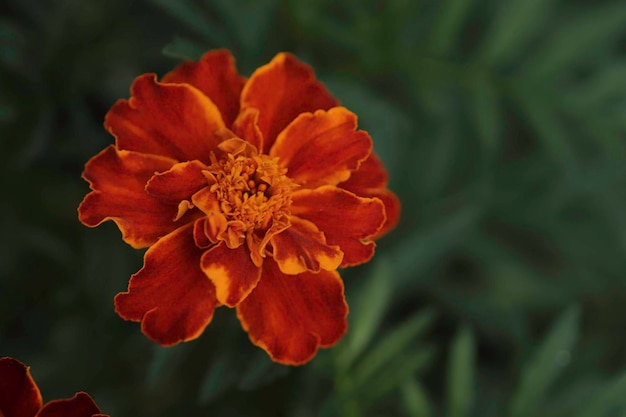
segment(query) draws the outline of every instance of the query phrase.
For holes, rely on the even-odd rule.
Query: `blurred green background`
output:
[[[30,365],[46,401],[86,390],[111,417],[292,416],[601,417],[626,416],[626,163],[626,2],[622,0],[196,0],[3,0],[0,6],[0,192],[0,356],[11,355]],[[138,324],[125,322],[113,312],[113,297],[142,265],[142,253],[125,245],[111,222],[92,230],[79,224],[75,208],[89,189],[80,176],[85,161],[114,140],[102,129],[103,116],[117,98],[127,98],[133,78],[145,72],[165,73],[184,58],[196,58],[209,48],[230,48],[245,76],[281,51],[291,51],[310,64],[341,103],[359,115],[360,126],[370,132],[404,207],[400,227],[379,242],[376,256],[369,264],[343,271],[351,310],[349,334],[334,348],[320,352],[310,364],[296,369],[271,363],[264,352],[250,344],[232,312],[222,307],[200,339],[164,350],[143,337]]]

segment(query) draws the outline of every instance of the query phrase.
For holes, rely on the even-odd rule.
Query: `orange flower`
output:
[[[165,346],[197,338],[211,321],[215,307],[222,305],[237,308],[237,315],[253,343],[265,349],[276,362],[299,365],[313,358],[318,348],[334,345],[346,331],[347,306],[337,268],[360,264],[374,256],[374,240],[395,226],[399,213],[398,199],[386,188],[387,176],[379,159],[373,154],[371,140],[367,132],[357,130],[357,117],[339,104],[316,79],[311,68],[285,52],[277,55],[270,63],[256,70],[248,80],[239,75],[229,51],[219,50],[206,53],[199,62],[185,62],[157,81],[155,74],[144,74],[133,81],[130,100],[119,100],[106,115],[105,126],[117,141],[87,162],[83,176],[93,189],[79,206],[79,219],[91,228],[111,219],[118,225],[126,242],[136,248],[148,247],[142,269],[131,277],[128,291],[115,297],[116,312],[124,319],[141,322],[143,332],[151,339]]]
[[[30,375],[29,368],[14,358],[4,356],[0,361],[0,417],[109,417],[101,413],[91,397],[83,392],[76,393],[73,398],[50,401],[44,405],[38,388]]]

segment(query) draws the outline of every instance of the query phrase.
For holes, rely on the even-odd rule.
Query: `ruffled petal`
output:
[[[273,236],[270,240],[273,250],[273,257],[278,264],[282,272],[289,275],[298,274],[306,271],[317,272],[321,270],[336,270],[342,262],[343,254],[339,247],[327,244],[324,234],[320,232],[316,225],[309,221],[295,217],[291,217],[291,226],[280,233]]]
[[[42,406],[42,398],[38,388],[29,372],[29,368],[16,359],[9,357],[4,357],[0,359],[0,416],[11,417],[33,417]]]
[[[45,406],[37,413],[36,417],[92,417],[97,415],[101,415],[99,409],[92,398],[87,394],[83,392],[79,392],[71,398],[51,401],[45,404]]]
[[[332,186],[325,186],[312,190],[306,189],[295,191],[292,196],[292,204],[291,209],[292,215],[311,221],[323,232],[329,245],[338,245],[344,254],[341,267],[357,265],[367,261],[374,255],[375,243],[369,238],[375,235],[386,221],[385,208],[380,199],[359,197],[348,191]]]
[[[300,114],[306,112],[313,112],[319,109],[325,110],[337,106],[338,103],[321,83],[315,79],[315,75],[311,67],[301,62],[294,56],[288,53],[279,53],[271,62],[257,69],[252,75],[244,87],[241,97],[241,107],[242,111],[249,107],[259,109],[259,117],[258,124],[264,139],[263,152],[267,154],[272,146],[278,134],[293,120]]]
[[[400,202],[395,194],[387,189],[388,175],[384,168],[383,164],[373,151],[369,156],[361,165],[357,170],[353,172],[348,180],[338,185],[339,186],[360,196],[380,199],[383,203],[385,207],[386,221],[379,231],[372,237],[375,239],[384,235],[396,226],[399,220],[400,214]]]
[[[203,250],[195,245],[192,230],[194,224],[188,224],[160,240],[145,253],[143,268],[131,277],[128,292],[118,294],[115,298],[115,310],[123,319],[142,322],[142,330],[145,335],[163,346],[167,346],[197,338],[211,321],[216,304],[215,287],[200,268],[200,260]]]
[[[258,126],[259,110],[251,107],[242,110],[233,124],[233,132],[239,137],[247,141],[258,149],[263,149],[263,135]]]
[[[239,111],[239,100],[242,89],[246,81],[245,77],[239,75],[236,68],[234,59],[228,50],[223,49],[210,51],[203,55],[198,62],[189,61],[182,63],[163,77],[162,82],[167,83],[187,83],[197,88],[205,94],[218,108],[226,125],[230,126],[235,119]]]
[[[149,194],[158,198],[163,201],[177,204],[183,200],[191,200],[191,196],[203,187],[207,185],[207,180],[202,171],[207,169],[206,165],[197,160],[177,164],[167,171],[155,174],[147,183],[145,189]]]
[[[166,84],[157,82],[155,74],[145,74],[136,78],[131,88],[131,100],[119,100],[106,115],[105,126],[116,138],[117,148],[169,157],[182,162],[197,159],[206,163],[210,163],[209,155],[225,137],[230,135],[215,104],[199,90],[187,84]]]
[[[166,204],[145,191],[146,184],[155,172],[166,171],[176,162],[170,158],[127,151],[119,151],[110,146],[88,161],[83,176],[90,184],[92,192],[87,195],[78,208],[79,218],[82,223],[90,227],[94,227],[107,220],[113,220],[122,232],[123,240],[136,249],[148,246],[187,222],[193,220],[197,214],[190,213],[174,222],[178,212],[176,205]]]
[[[222,242],[204,253],[201,260],[201,266],[206,275],[209,277],[215,286],[217,299],[221,303],[230,307],[234,307],[252,291],[259,281],[261,274],[261,268],[257,267],[252,261],[249,249],[247,245],[242,245],[235,249],[228,248],[226,244]]]
[[[355,170],[368,157],[372,150],[372,140],[365,131],[357,130],[357,116],[341,106],[327,111],[320,110],[313,113],[305,113],[300,115],[279,134],[274,145],[270,151],[270,155],[279,157],[281,165],[287,168],[289,177],[299,184],[309,188],[313,188],[323,185],[335,185],[349,178],[351,171]]]
[[[348,311],[343,292],[343,283],[337,271],[322,271],[318,273],[306,272],[295,276],[283,274],[273,260],[267,259],[263,265],[263,273],[260,282],[251,294],[237,306],[237,312],[243,328],[248,332],[251,342],[266,350],[273,360],[284,364],[301,365],[313,358],[319,347],[328,347],[334,345],[343,335],[347,328],[346,318]]]

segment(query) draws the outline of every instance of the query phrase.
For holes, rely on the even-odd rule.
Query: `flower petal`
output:
[[[287,53],[279,53],[271,62],[257,69],[252,75],[244,87],[241,97],[241,107],[242,111],[249,107],[259,109],[259,119],[258,124],[264,139],[263,152],[267,154],[278,134],[284,128],[301,113],[334,107],[339,103],[332,97],[323,84],[316,80],[312,68],[298,60],[295,56]]]
[[[246,140],[258,149],[263,149],[263,135],[258,127],[259,109],[249,107],[242,110],[242,111],[234,122],[233,127],[233,132],[239,137]]]
[[[50,401],[37,413],[36,417],[91,417],[97,415],[101,415],[99,409],[92,398],[87,394],[83,392],[80,392],[75,394],[73,398]]]
[[[42,398],[38,388],[29,372],[29,368],[16,359],[9,357],[4,357],[0,359],[0,416],[11,417],[33,417],[42,406]]]
[[[281,165],[287,168],[289,177],[301,185],[311,188],[326,184],[335,185],[349,178],[351,171],[355,170],[368,157],[372,150],[372,141],[368,134],[361,130],[357,131],[357,116],[343,107],[335,107],[328,111],[318,110],[314,114],[308,113],[301,114],[279,134],[270,152],[270,156],[279,156]]]
[[[357,265],[367,261],[373,256],[375,245],[369,238],[377,233],[386,221],[384,204],[378,199],[359,197],[352,193],[333,186],[325,186],[312,190],[306,189],[295,191],[292,196],[292,204],[291,209],[292,215],[311,221],[323,232],[329,245],[338,245],[344,254],[341,267]]]
[[[278,264],[282,272],[289,275],[298,274],[306,271],[317,272],[321,270],[335,270],[342,262],[343,254],[339,247],[327,244],[324,234],[320,232],[316,225],[309,221],[292,216],[290,227],[280,233],[273,236],[270,240],[273,250],[273,257]]]
[[[360,196],[367,197],[377,198],[381,200],[385,206],[386,221],[381,229],[372,237],[375,239],[387,233],[397,225],[400,215],[400,202],[395,194],[387,189],[388,175],[384,168],[383,164],[373,151],[369,156],[360,166],[357,170],[353,172],[348,180],[340,184],[339,186]]]
[[[182,162],[197,159],[210,164],[210,152],[215,149],[227,131],[219,110],[212,101],[197,89],[187,84],[166,84],[157,82],[155,74],[145,74],[136,78],[131,88],[131,100],[119,100],[106,115],[105,126],[116,138],[117,148],[170,157]]]
[[[145,189],[149,194],[158,198],[163,201],[177,204],[183,200],[190,200],[192,195],[203,187],[207,185],[207,180],[202,171],[207,169],[206,165],[196,160],[176,164],[167,171],[155,174],[147,183]]]
[[[174,160],[160,156],[143,154],[129,151],[119,151],[111,145],[87,162],[83,176],[90,184],[93,191],[87,195],[78,208],[80,222],[92,228],[107,220],[113,220],[122,232],[123,240],[135,248],[147,247],[159,239],[194,218],[192,212],[176,222],[174,220],[178,211],[176,205],[166,204],[145,192],[145,185],[155,172],[166,171],[174,164]]]
[[[206,251],[202,256],[201,261],[201,266],[204,272],[211,280],[215,286],[217,300],[221,303],[230,307],[234,307],[252,291],[259,281],[261,274],[261,268],[255,266],[251,259],[250,252],[247,245],[242,245],[234,249],[229,248],[223,242]]]
[[[238,74],[234,59],[228,50],[222,49],[210,51],[203,55],[198,62],[189,61],[182,63],[163,77],[162,82],[167,83],[187,83],[197,88],[213,101],[219,110],[226,125],[230,126],[235,119],[239,111],[239,98],[246,79]]]
[[[143,268],[131,277],[128,292],[118,294],[115,298],[115,310],[123,319],[142,322],[142,330],[145,335],[163,346],[167,346],[197,338],[211,321],[216,304],[215,287],[200,268],[200,260],[203,250],[195,245],[192,232],[193,224],[191,223],[162,238],[145,253]]]
[[[343,335],[347,328],[346,318],[348,310],[343,293],[343,283],[337,271],[322,271],[318,273],[306,272],[295,276],[283,274],[272,259],[267,259],[263,264],[263,273],[260,282],[250,295],[237,306],[237,313],[243,328],[248,332],[251,342],[266,350],[273,360],[284,364],[301,365],[314,357],[319,347],[328,347],[334,345]]]

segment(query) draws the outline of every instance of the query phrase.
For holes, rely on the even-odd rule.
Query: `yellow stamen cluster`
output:
[[[278,166],[278,158],[272,158],[266,155],[259,155],[249,156],[228,154],[225,158],[218,160],[214,156],[208,171],[216,181],[210,186],[210,191],[216,193],[217,201],[221,212],[233,226],[236,222],[242,232],[255,229],[265,231],[271,224],[271,220],[278,215],[288,215],[291,202],[291,191],[297,187],[295,183],[286,176],[286,169]]]

